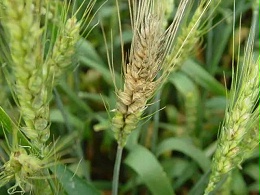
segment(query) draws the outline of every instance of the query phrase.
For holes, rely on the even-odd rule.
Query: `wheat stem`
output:
[[[159,124],[160,120],[160,116],[159,112],[156,112],[153,117],[153,129],[152,140],[151,151],[154,152],[155,152],[158,138]],[[154,108],[155,110],[159,110],[160,108],[160,104],[161,92],[161,88],[157,93],[155,97],[155,103],[156,101]]]
[[[120,170],[121,161],[123,149],[124,148],[118,145],[116,154],[116,158],[114,166],[113,176],[112,187],[112,195],[117,195],[118,193],[119,176]]]

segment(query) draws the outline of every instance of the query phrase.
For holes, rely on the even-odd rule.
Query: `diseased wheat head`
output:
[[[178,26],[183,15],[183,11],[188,1],[183,1],[181,2],[172,25],[168,29],[164,30],[164,13],[161,6],[155,7],[154,4],[154,0],[150,1],[134,1],[130,3],[132,7],[131,18],[133,31],[133,35],[129,58],[129,62],[123,66],[124,74],[124,85],[122,90],[116,91],[117,97],[117,103],[115,116],[112,120],[113,130],[119,146],[123,147],[129,134],[136,128],[147,105],[147,101],[151,99],[155,93],[162,84],[165,76],[159,74],[162,69],[165,59],[172,46],[172,43],[177,30],[176,24]]]

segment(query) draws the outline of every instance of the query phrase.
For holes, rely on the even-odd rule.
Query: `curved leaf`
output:
[[[78,48],[79,58],[79,60],[82,64],[83,65],[96,70],[100,73],[101,73],[103,77],[108,83],[113,85],[110,71],[107,65],[103,62],[101,58],[95,50],[95,49],[88,41],[84,40],[83,39]],[[121,80],[119,74],[115,72],[115,78],[118,84],[120,81]]]
[[[226,94],[227,89],[220,83],[208,72],[197,63],[195,61],[191,60],[187,60],[183,65],[181,69],[184,72],[188,75],[203,87],[208,90],[215,94],[225,96]]]
[[[145,184],[148,187],[152,194],[156,195],[160,194],[167,195],[173,195],[174,193],[169,179],[164,171],[162,167],[154,155],[147,149],[140,145],[138,145],[131,149],[129,154],[125,160],[124,162],[136,172],[140,177],[140,178]]]
[[[198,164],[205,173],[210,167],[210,161],[202,151],[183,139],[177,138],[169,138],[160,143],[158,147],[156,153],[158,157],[161,154],[170,150],[174,150],[182,153],[185,154],[190,157],[196,162],[198,163]]]
[[[67,193],[69,195],[81,195],[85,194],[92,195],[101,195],[101,194],[92,184],[88,183],[82,179],[80,178],[71,171],[67,169],[66,168],[64,165],[60,165],[50,169],[55,173],[55,174],[57,178],[62,185],[64,189]]]
[[[185,74],[182,72],[178,71],[173,73],[169,76],[169,82],[171,82],[177,89],[182,95],[186,96],[188,92],[197,90],[197,86],[195,85],[193,80]]]
[[[2,127],[6,130],[10,132],[12,131],[12,121],[8,115],[3,109],[0,105],[0,124],[1,124],[0,128]]]
[[[17,139],[17,135],[19,136],[20,144],[24,144],[32,146],[31,145],[31,144],[24,135],[19,129],[10,117],[4,110],[0,105],[0,133],[6,131],[13,134],[12,139],[13,139],[12,144],[16,144],[18,143]]]

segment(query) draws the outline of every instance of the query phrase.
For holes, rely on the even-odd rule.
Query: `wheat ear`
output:
[[[198,44],[199,44],[201,38],[206,31],[205,26],[205,21],[203,22],[202,23],[203,17],[206,14],[211,3],[211,0],[210,1],[206,1],[202,0],[196,9],[191,19],[188,23],[183,25],[181,29],[181,33],[177,36],[176,42],[172,48],[171,52],[168,54],[164,64],[164,70],[165,68],[164,74],[168,75],[169,74],[174,71],[178,70],[186,59],[192,54],[193,54],[194,48]],[[167,76],[164,77],[167,78]]]
[[[43,36],[44,29],[40,27],[40,14],[38,14],[42,7],[46,9],[49,5],[44,1],[42,5],[40,1],[33,1],[3,0],[4,10],[3,22],[9,42],[9,46],[11,54],[11,59],[9,62],[14,73],[15,81],[15,92],[17,97],[18,103],[25,125],[22,129],[24,133],[31,141],[33,146],[41,150],[43,149],[45,143],[50,135],[49,124],[49,104],[52,94],[52,89],[57,82],[61,75],[71,63],[71,57],[74,53],[76,43],[79,39],[79,32],[80,22],[77,22],[75,15],[71,18],[67,19],[67,13],[64,14],[64,22],[59,22],[57,37],[51,52],[47,55],[47,59],[44,58]],[[54,18],[62,19],[59,15],[58,11],[52,13]],[[64,9],[66,13],[66,5]],[[50,14],[51,12],[46,13]]]
[[[26,125],[23,129],[23,131],[29,139],[33,142],[36,147],[41,148],[42,142],[46,141],[49,137],[48,128],[48,107],[44,102],[48,99],[41,75],[41,69],[40,65],[42,64],[41,49],[39,46],[40,37],[42,33],[42,29],[40,27],[40,21],[39,17],[36,17],[32,8],[32,1],[5,0],[3,3],[5,7],[4,11],[5,15],[3,18],[3,23],[7,30],[9,41],[9,45],[12,59],[11,64],[15,79],[15,91],[19,104],[20,110]],[[39,135],[40,131],[42,135]]]
[[[83,19],[79,21],[76,20],[76,11],[72,17],[68,19],[68,10],[70,5],[65,4],[54,11],[52,6],[60,5],[60,1],[53,2],[49,1],[34,0],[2,0],[1,3],[1,22],[5,30],[3,38],[4,42],[0,39],[1,46],[5,46],[4,57],[4,62],[10,66],[6,69],[6,75],[14,78],[7,78],[8,81],[12,79],[14,87],[14,97],[19,108],[24,123],[21,129],[29,140],[22,136],[27,142],[27,148],[20,146],[18,139],[18,127],[14,126],[12,133],[13,139],[12,145],[10,148],[9,160],[1,167],[0,178],[0,187],[12,180],[15,180],[15,184],[7,190],[10,194],[19,193],[26,193],[28,185],[34,193],[39,190],[41,194],[52,194],[51,187],[46,180],[36,181],[33,177],[49,176],[48,172],[45,168],[54,164],[58,161],[59,155],[57,155],[65,144],[65,142],[60,142],[60,147],[55,142],[52,147],[45,146],[50,134],[49,128],[50,124],[49,115],[49,104],[52,94],[53,87],[57,82],[61,75],[70,64],[71,58],[75,51],[75,47],[76,43],[79,39],[79,28],[82,20],[85,20],[95,1],[91,2],[83,15]],[[49,37],[49,22],[52,22],[53,30]],[[61,16],[59,14],[60,9],[65,14]],[[13,74],[8,74],[10,68]],[[53,16],[51,20],[49,16]],[[50,8],[53,11],[49,12]],[[69,139],[71,141],[71,134]]]
[[[259,143],[259,138],[254,136],[259,134],[259,106],[256,106],[259,96],[259,56],[256,60],[253,55],[254,35],[256,24],[256,18],[258,18],[258,11],[256,8],[253,13],[253,20],[250,34],[245,49],[243,61],[241,65],[241,72],[237,70],[237,76],[234,77],[234,72],[233,75],[232,86],[230,92],[230,103],[227,109],[223,125],[221,130],[217,148],[213,158],[212,167],[212,171],[208,185],[204,194],[208,194],[215,189],[216,185],[224,175],[230,172],[234,167],[241,167],[241,163],[247,158],[249,157],[253,150]],[[256,5],[259,1],[255,1]]]
[[[259,97],[259,58],[254,61],[253,50],[253,40],[254,34],[252,30],[245,50],[245,54],[242,65],[242,75],[233,79],[233,81],[230,93],[230,103],[227,109],[223,125],[220,134],[216,151],[213,158],[212,167],[212,171],[209,183],[205,191],[205,195],[209,194],[215,187],[217,183],[221,178],[222,176],[241,164],[242,162],[256,146],[256,142],[248,143],[251,136],[255,134],[256,125],[251,125],[258,123],[259,115],[259,111],[255,109],[255,107]]]
[[[80,22],[77,21],[76,16],[72,16],[74,17],[68,19],[65,23],[65,25],[61,27],[59,35],[54,45],[53,50],[48,59],[45,65],[47,68],[49,72],[45,74],[46,80],[50,79],[54,79],[54,84],[56,84],[60,78],[63,73],[64,73],[71,63],[71,59],[75,52],[76,43],[78,42],[80,38],[79,34],[80,28]]]
[[[132,6],[133,10],[131,19],[133,30],[133,36],[129,59],[129,62],[123,67],[124,71],[124,85],[123,90],[116,91],[117,97],[117,105],[115,115],[112,120],[113,131],[115,132],[115,138],[117,139],[119,146],[123,147],[129,134],[136,128],[147,105],[147,101],[152,98],[154,94],[162,84],[162,78],[156,77],[162,68],[162,64],[172,44],[174,38],[169,35],[175,35],[176,31],[176,26],[171,25],[169,29],[164,30],[164,12],[162,11],[160,6],[156,8],[154,6],[154,1],[143,1],[141,2],[133,1]],[[177,26],[179,23],[186,5],[188,1],[182,1],[180,5],[174,21]]]

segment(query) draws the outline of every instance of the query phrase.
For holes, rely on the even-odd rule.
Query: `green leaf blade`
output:
[[[220,83],[208,72],[199,65],[199,64],[192,60],[187,60],[183,65],[181,69],[184,72],[197,82],[200,85],[204,88],[213,93],[217,95],[225,96],[226,94],[227,89]]]
[[[1,106],[0,107],[0,123],[2,127],[6,130],[10,132],[12,131],[12,122],[10,118],[6,112],[5,112]]]
[[[197,148],[193,145],[183,139],[177,138],[170,138],[166,139],[158,145],[156,153],[157,155],[158,156],[163,153],[172,150],[174,150],[182,153],[185,154],[194,160],[201,168],[204,172],[207,172],[210,167],[210,161],[201,150]]]
[[[58,180],[62,185],[64,189],[67,193],[69,195],[81,195],[85,194],[92,195],[101,195],[101,193],[91,184],[86,182],[82,179],[80,178],[71,171],[67,169],[66,168],[64,165],[60,165],[50,169],[55,173],[55,174]]]
[[[162,194],[165,195],[173,195],[174,193],[170,181],[162,167],[154,155],[147,149],[139,145],[138,145],[131,149],[130,153],[127,157],[124,162],[136,172],[140,177],[140,178],[145,184],[151,192],[154,195]]]

